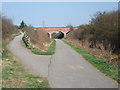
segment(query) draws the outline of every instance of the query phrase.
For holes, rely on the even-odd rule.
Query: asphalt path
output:
[[[88,62],[79,54],[72,49],[72,48],[67,45],[62,41],[57,39],[56,42],[56,53],[53,55],[36,55],[32,53],[31,52],[31,51],[21,45],[21,39],[22,41],[23,33],[22,35],[15,37],[10,43],[8,47],[9,49],[13,54],[14,55],[19,58],[22,64],[33,74],[40,76],[47,77],[52,88],[118,88],[118,84],[115,81],[101,73],[101,72],[94,67]]]

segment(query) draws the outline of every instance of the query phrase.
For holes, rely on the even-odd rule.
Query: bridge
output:
[[[48,33],[50,38],[52,38],[52,34],[55,32],[62,32],[64,35],[63,39],[64,38],[65,38],[67,33],[70,32],[70,27],[40,27],[38,28],[34,28],[34,30],[44,30]],[[77,27],[73,27],[73,29],[77,29]]]

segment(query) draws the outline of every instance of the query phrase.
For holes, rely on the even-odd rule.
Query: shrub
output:
[[[12,20],[8,18],[2,16],[2,35],[3,39],[10,38],[12,34],[17,33],[18,32],[17,28],[13,25]]]
[[[118,42],[119,38],[118,40],[118,34],[120,31],[118,29],[118,11],[114,11],[110,12],[106,12],[100,13],[102,12],[97,12],[95,15],[92,19],[90,23],[91,24],[85,25],[80,25],[78,29],[76,30],[71,31],[68,35],[67,38],[68,39],[76,39],[82,41],[86,41],[86,39],[89,43],[89,47],[93,48],[95,47],[96,49],[97,44],[101,44],[104,48],[105,50],[109,50],[109,52],[116,53],[120,52],[120,42]]]

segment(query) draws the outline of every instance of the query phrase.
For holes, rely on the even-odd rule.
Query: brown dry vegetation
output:
[[[4,39],[11,38],[11,35],[19,32],[18,31],[17,29],[13,24],[11,19],[4,17],[2,17],[2,38]]]
[[[2,32],[2,17],[0,13],[0,35]]]
[[[1,56],[2,44],[2,17],[0,13],[0,54]]]
[[[77,30],[74,30],[72,31],[68,34],[66,39],[73,44],[77,46],[82,48],[87,51],[91,54],[96,56],[100,58],[106,59],[108,62],[113,64],[117,66],[120,61],[120,43],[118,42],[119,38],[118,40],[118,35],[120,31],[118,29],[118,11],[114,11],[110,12],[102,12],[104,13],[98,12],[96,13],[94,19],[93,17],[90,23],[91,24],[85,25],[80,25]]]
[[[50,44],[50,40],[48,36],[47,32],[46,32],[43,30],[38,30],[36,31],[32,28],[34,27],[32,27],[28,26],[30,27],[25,27],[24,29],[26,32],[27,36],[31,37],[30,38],[30,42],[32,45],[33,47],[33,45],[38,48],[42,50],[42,49],[46,49]]]
[[[1,16],[1,20],[3,21],[1,23],[2,23],[1,33],[2,33],[2,55],[3,55],[7,53],[7,48],[4,48],[5,46],[4,46],[4,42],[8,43],[10,40],[14,39],[11,37],[12,34],[15,34],[18,33],[18,29],[13,25],[12,20],[8,18]],[[3,48],[4,48],[4,49]]]
[[[120,59],[119,61],[120,56],[119,56],[116,54],[111,53],[103,49],[99,50],[101,49],[95,48],[89,48],[89,43],[86,41],[85,41],[81,43],[79,40],[67,39],[67,41],[68,41],[74,45],[80,48],[81,48],[89,53],[89,54],[97,56],[98,58],[102,58],[109,62],[110,63],[114,65],[119,67],[118,63],[120,63]],[[98,45],[99,45],[99,44],[98,43]]]

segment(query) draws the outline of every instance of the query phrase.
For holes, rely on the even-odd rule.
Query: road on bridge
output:
[[[64,42],[60,40],[56,40],[56,53],[53,55],[48,56],[42,55],[36,55],[31,53],[30,50],[27,49],[21,45],[21,42],[23,34],[22,35],[15,37],[14,40],[11,41],[8,47],[11,52],[20,59],[21,63],[24,64],[27,69],[32,73],[39,76],[47,77],[52,88],[117,88],[118,86],[118,84],[114,81],[108,77],[105,76],[85,60],[81,55],[76,52],[70,47],[68,45],[64,44]]]

